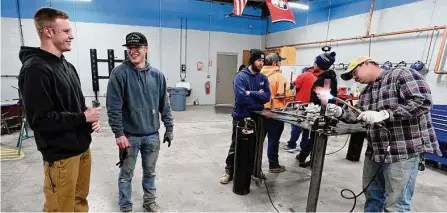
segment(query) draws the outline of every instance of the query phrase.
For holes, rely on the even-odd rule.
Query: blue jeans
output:
[[[304,163],[309,155],[311,155],[313,148],[315,137],[315,132],[311,132],[308,130],[304,130],[303,132],[303,136],[305,135],[309,137],[308,139],[306,136],[307,140],[305,144],[303,141],[300,144],[301,150],[297,156],[296,155],[296,159],[301,163]],[[307,131],[307,133],[304,132]],[[310,135],[310,136],[307,135],[311,134]]]
[[[278,152],[279,154],[279,146],[281,135],[284,129],[284,122],[268,118],[269,119],[265,119],[267,135],[268,139],[268,145],[267,154],[269,161],[269,168],[279,168],[280,166],[278,156],[279,158]]]
[[[398,212],[410,212],[412,198],[418,172],[418,165],[421,157],[417,157],[399,162],[388,164],[384,164],[381,171],[365,192],[366,201],[364,208],[364,212],[381,212],[385,211]],[[365,157],[363,173],[363,189],[370,182],[380,165],[380,162],[378,163],[371,160],[367,157]]]
[[[160,148],[160,143],[159,134],[157,133],[152,135],[139,137],[128,136],[128,140],[131,145],[128,149],[128,153],[127,157],[124,161],[120,171],[118,184],[119,188],[119,205],[121,211],[128,210],[132,210],[132,203],[131,199],[132,189],[132,180],[138,155],[138,152],[141,152],[142,164],[143,171],[142,186],[144,194],[143,196],[144,204],[149,204],[155,202],[156,194],[155,179],[156,175],[155,170]]]
[[[300,143],[300,147],[302,150],[304,146],[305,148],[309,142],[309,130],[305,129],[304,130],[300,127],[299,126],[291,125],[291,135],[290,140],[286,143],[288,143],[288,147],[294,149],[297,147],[297,142],[301,133],[303,133],[302,138]]]

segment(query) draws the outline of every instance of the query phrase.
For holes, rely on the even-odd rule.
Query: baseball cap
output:
[[[140,46],[144,46],[148,45],[147,39],[146,38],[142,33],[136,32],[132,32],[126,35],[126,44],[122,45],[123,46],[128,46],[133,45]]]
[[[358,66],[362,64],[366,61],[374,61],[371,57],[362,56],[358,57],[357,57],[350,62],[346,71],[345,71],[341,74],[341,78],[346,81],[347,81],[353,78],[352,73]]]
[[[288,59],[283,57],[282,57],[277,53],[269,53],[266,57],[266,59],[265,60],[270,63],[272,63],[276,61],[280,61]]]

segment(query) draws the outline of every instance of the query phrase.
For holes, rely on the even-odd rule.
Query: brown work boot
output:
[[[225,174],[221,176],[220,181],[221,184],[228,184],[232,179],[232,175],[228,174],[230,173],[225,173]]]
[[[286,171],[285,166],[281,165],[279,166],[281,167],[274,168],[270,168],[269,171],[271,173],[280,173]]]
[[[159,205],[155,202],[148,204],[143,204],[143,209],[144,207],[147,211],[152,212],[160,213],[161,211],[161,209]]]

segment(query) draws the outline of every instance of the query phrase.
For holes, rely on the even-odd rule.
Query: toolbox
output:
[[[433,110],[432,108],[431,113],[434,129],[435,127],[435,132],[439,143],[442,154],[442,156],[438,156],[433,154],[428,153],[425,155],[427,160],[435,161],[436,162],[441,164],[442,165],[447,166],[447,105],[433,105]]]

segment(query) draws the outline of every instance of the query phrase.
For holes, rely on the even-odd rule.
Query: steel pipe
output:
[[[336,42],[352,40],[357,40],[369,38],[382,37],[394,35],[406,34],[411,33],[422,32],[436,30],[441,30],[447,28],[447,24],[442,26],[437,26],[426,28],[420,28],[409,30],[398,31],[385,33],[377,34],[372,34],[368,36],[359,36],[343,38],[327,40],[309,42],[299,43],[287,45],[269,47],[265,49],[275,49],[283,47],[293,47],[302,46],[332,42]]]
[[[306,212],[316,212],[317,208],[318,200],[320,189],[323,170],[328,136],[319,132],[315,132],[315,139],[314,143],[313,154],[311,157],[311,162],[312,168],[311,179],[309,188],[307,204],[306,208]]]
[[[370,34],[370,30],[373,14],[375,2],[375,0],[371,0],[371,4],[369,18],[367,27],[366,36],[369,36]]]
[[[447,27],[445,27],[444,30],[443,36],[441,42],[441,43],[438,54],[436,61],[435,66],[434,72],[437,74],[447,74],[447,71],[440,71],[440,69],[441,59],[446,45],[447,33]]]

